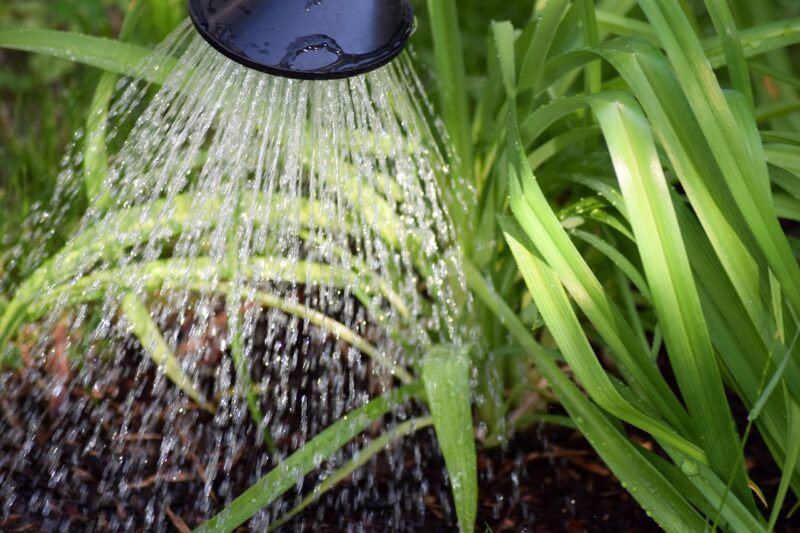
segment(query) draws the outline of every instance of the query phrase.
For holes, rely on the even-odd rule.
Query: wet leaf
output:
[[[162,335],[158,327],[152,319],[149,310],[135,294],[129,293],[122,298],[121,306],[134,334],[138,339],[149,356],[167,378],[182,390],[187,396],[208,410],[213,410],[213,407],[206,403],[199,392],[195,388],[191,380],[183,371],[180,363],[172,352]]]
[[[437,346],[430,351],[423,362],[423,378],[429,407],[432,414],[437,438],[444,457],[453,492],[461,532],[473,531],[477,512],[477,463],[471,405],[470,382],[470,361],[465,348],[454,346]]]
[[[299,476],[304,476],[318,467],[320,461],[328,458],[348,442],[397,405],[419,393],[421,388],[418,383],[397,390],[345,415],[299,449],[243,493],[222,511],[194,530],[198,533],[230,532],[247,521],[259,511],[295,485]]]

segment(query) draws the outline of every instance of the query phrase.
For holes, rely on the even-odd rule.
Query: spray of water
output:
[[[4,375],[0,384],[18,404],[0,420],[0,442],[16,452],[0,457],[0,501],[7,517],[23,497],[46,518],[65,502],[53,496],[75,476],[90,480],[67,497],[88,529],[163,529],[176,484],[189,483],[198,516],[209,516],[333,421],[393,387],[413,379],[415,363],[432,342],[460,342],[457,309],[465,304],[453,234],[436,181],[448,177],[425,118],[428,113],[408,56],[368,75],[340,81],[304,82],[271,77],[236,65],[213,51],[184,24],[142,66],[142,78],[122,82],[108,118],[106,145],[113,147],[103,179],[75,234],[54,257],[26,253],[28,260],[41,263],[22,284],[0,320],[0,340],[24,368]],[[49,233],[83,189],[85,163],[79,155],[67,159],[52,208],[38,212],[38,227]],[[156,486],[141,518],[121,511],[96,520],[90,512],[120,501],[133,502],[144,485]],[[259,516],[261,525],[280,514],[292,502],[279,502]],[[172,68],[159,88],[146,83]],[[392,424],[411,415],[397,409]],[[32,469],[40,469],[38,479],[25,478]]]

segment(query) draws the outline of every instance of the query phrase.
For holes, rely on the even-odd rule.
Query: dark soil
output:
[[[505,531],[651,531],[657,529],[599,460],[580,433],[548,425],[515,438],[505,449],[482,450],[479,455],[480,495],[478,530]],[[10,472],[12,462],[0,460],[0,476],[6,484],[12,478],[17,488],[17,501],[0,520],[0,531],[72,531],[128,529],[145,530],[144,517],[152,500],[169,502],[163,513],[169,522],[167,531],[183,531],[200,523],[194,508],[195,496],[202,488],[202,465],[191,465],[191,458],[171,470],[182,472],[164,483],[158,483],[154,471],[143,471],[125,500],[114,501],[97,488],[112,457],[98,455],[83,464],[72,464],[70,458],[82,443],[66,441],[60,463],[68,472],[56,485],[49,483],[53,464],[45,453],[32,452],[22,468]],[[413,447],[409,441],[401,447],[407,467],[399,481],[385,459],[378,460],[372,473],[375,484],[367,499],[346,513],[340,500],[350,501],[357,490],[345,483],[286,526],[287,530],[339,531],[353,527],[374,531],[393,530],[455,531],[454,513],[442,461],[431,430],[417,432]],[[6,425],[22,425],[14,414],[24,409],[48,409],[47,400],[31,401],[35,397],[47,398],[33,390],[46,382],[41,379],[16,389],[16,396],[0,398]],[[155,434],[125,444],[127,453],[151,457],[155,464],[161,444],[161,435]],[[46,444],[64,424],[47,414],[33,442]],[[243,449],[237,461],[242,465],[252,464],[261,451],[254,445]],[[9,440],[1,438],[3,458],[18,453]],[[428,490],[420,497],[420,481],[414,473],[417,460]],[[247,487],[244,475],[234,479],[237,493]],[[203,413],[194,418],[197,426],[211,423]],[[186,442],[187,449],[196,449],[204,443]],[[45,493],[49,502],[46,511],[41,507]],[[423,503],[422,509],[408,501],[418,499]],[[159,514],[159,504],[149,512]],[[203,434],[196,426],[192,433]],[[123,380],[124,387],[134,385]],[[111,435],[101,436],[110,442]],[[162,500],[165,489],[169,496]]]
[[[73,387],[69,404],[81,407],[70,417],[53,408],[53,403],[66,401],[45,392],[52,388],[47,369],[29,368],[0,377],[0,504],[0,532],[31,531],[149,531],[155,529],[184,532],[203,521],[194,507],[210,472],[195,458],[215,435],[211,416],[187,403],[181,417],[160,421],[161,427],[179,427],[180,451],[157,470],[163,431],[125,441],[123,454],[141,458],[137,479],[132,480],[124,498],[109,488],[120,482],[108,468],[115,459],[113,425],[105,421],[116,419],[131,389],[155,378],[151,369],[145,376],[121,369],[116,387],[105,392],[104,402],[90,401],[83,389]],[[612,475],[578,431],[553,426],[540,426],[517,436],[506,447],[479,451],[480,491],[477,531],[596,532],[639,532],[659,530]],[[364,475],[357,485],[342,484],[283,528],[289,531],[395,530],[410,531],[456,531],[454,513],[444,467],[431,429],[425,429],[403,443],[391,454],[382,454],[369,472],[371,487],[364,489]],[[781,477],[762,441],[755,435],[748,444],[748,469],[753,480],[771,502]],[[227,483],[235,495],[247,488],[249,473],[265,451],[245,437],[226,482],[221,475],[216,476],[213,492],[219,491],[222,483]],[[98,453],[82,455],[83,439],[64,437],[73,417],[98,421]],[[15,435],[32,435],[32,450],[20,465],[13,460],[24,440]],[[779,531],[800,531],[800,511],[789,522],[780,523]],[[45,444],[59,437],[63,441],[60,455],[54,458]],[[39,413],[40,425],[28,427],[22,414]],[[3,501],[3,487],[16,486],[15,499]],[[643,446],[654,448],[645,436],[633,436]],[[284,510],[292,507],[295,496],[286,498]],[[397,460],[405,465],[398,480]],[[306,492],[315,485],[313,480],[305,481]],[[52,471],[64,473],[53,482]],[[243,434],[252,435],[254,428],[246,428]],[[786,509],[796,502],[790,495]],[[144,404],[133,409],[144,412]]]

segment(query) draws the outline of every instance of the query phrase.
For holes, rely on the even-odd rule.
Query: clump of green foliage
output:
[[[668,531],[701,530],[711,525],[734,531],[771,530],[784,509],[787,493],[800,487],[797,473],[800,385],[797,379],[800,290],[796,238],[785,230],[799,219],[796,66],[789,51],[797,43],[800,20],[790,18],[785,6],[709,0],[692,10],[675,0],[608,1],[604,2],[554,0],[539,3],[530,23],[518,29],[506,21],[492,24],[490,74],[479,98],[473,134],[475,180],[485,229],[483,242],[498,236],[496,253],[473,257],[468,274],[475,294],[490,308],[529,297],[538,310],[541,327],[532,334],[510,313],[504,318],[514,338],[548,380],[574,422],[642,506]],[[744,452],[752,426],[760,432],[784,473],[779,492],[766,515],[758,508],[745,467]],[[647,431],[671,460],[666,461],[627,439],[622,423]],[[737,434],[726,391],[733,391],[750,410],[746,434]],[[590,399],[588,403],[557,376],[554,362],[566,361]],[[522,278],[507,275],[502,265],[511,255]],[[678,390],[669,387],[660,359],[674,371]],[[553,340],[559,351],[554,357],[535,345]],[[452,125],[463,114],[449,114],[451,128],[465,128],[466,124]]]

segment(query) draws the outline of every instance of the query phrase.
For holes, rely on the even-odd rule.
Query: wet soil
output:
[[[203,489],[204,464],[192,464],[191,454],[178,464],[161,468],[176,473],[171,477],[157,476],[155,468],[143,470],[124,500],[99,493],[99,485],[114,455],[94,454],[75,462],[82,443],[66,439],[57,468],[47,453],[37,453],[36,444],[46,444],[64,425],[60,419],[46,414],[48,401],[34,389],[47,383],[41,378],[16,389],[16,397],[3,396],[0,400],[6,425],[24,425],[14,413],[35,409],[41,410],[44,418],[33,440],[34,447],[25,462],[11,470],[12,461],[0,460],[0,476],[17,487],[17,502],[3,510],[0,531],[103,531],[121,529],[145,532],[147,512],[166,517],[166,531],[186,531],[200,522],[194,507],[196,494]],[[505,447],[479,451],[480,495],[478,530],[559,532],[564,531],[651,531],[657,529],[595,455],[583,437],[573,430],[551,426],[542,426],[517,437]],[[373,467],[374,484],[368,497],[347,511],[341,501],[351,502],[357,489],[345,483],[321,498],[320,502],[283,527],[288,531],[341,531],[346,529],[425,531],[455,531],[454,513],[443,463],[435,443],[432,430],[426,428],[404,444],[399,452],[407,464],[402,477],[397,480],[394,469],[382,456]],[[150,457],[144,464],[156,464],[163,435],[156,433],[126,442],[125,453]],[[263,451],[254,445],[243,447],[233,471],[252,463]],[[179,434],[203,435],[204,431],[196,426],[211,425],[211,416],[195,412],[193,429]],[[18,454],[12,439],[0,438],[2,456],[7,458]],[[233,476],[236,493],[246,488],[246,475]],[[64,470],[64,475],[54,484],[49,473],[55,468]],[[186,441],[185,447],[198,451],[205,443]],[[101,430],[100,438],[111,448],[112,435]],[[124,388],[134,384],[125,380],[117,394],[124,399]],[[6,376],[5,387],[15,378]],[[420,487],[420,471],[426,486]],[[162,510],[159,502],[169,502]]]
[[[196,509],[196,499],[210,473],[196,458],[215,434],[211,415],[187,403],[181,416],[160,421],[155,428],[177,427],[181,452],[156,469],[165,431],[156,431],[127,440],[121,453],[142,458],[138,477],[129,481],[124,497],[101,482],[119,483],[110,467],[120,450],[111,444],[115,437],[113,420],[119,417],[131,389],[155,378],[152,370],[144,375],[122,371],[115,389],[107,391],[105,401],[92,401],[80,387],[72,390],[69,404],[82,406],[77,416],[97,420],[96,453],[83,454],[84,440],[65,436],[71,417],[53,408],[52,388],[47,369],[29,368],[4,374],[0,380],[0,482],[16,486],[16,498],[0,508],[0,531],[188,531],[202,521]],[[603,464],[577,430],[543,425],[518,435],[504,447],[479,450],[480,495],[477,531],[583,532],[642,532],[659,530]],[[287,531],[457,531],[443,463],[430,428],[399,444],[389,456],[382,454],[371,467],[369,489],[365,490],[363,476],[358,485],[343,483],[283,528]],[[763,442],[755,434],[748,443],[747,464],[752,479],[771,502],[781,478]],[[265,452],[252,438],[238,450],[229,477],[216,476],[211,496],[221,490],[221,483],[228,483],[227,489],[236,495],[247,487],[249,471]],[[779,524],[778,531],[800,531],[800,511]],[[13,438],[29,434],[31,450],[21,464],[13,460],[26,439]],[[46,445],[57,437],[63,442],[59,457],[53,457]],[[37,426],[28,427],[21,413],[39,413]],[[643,435],[632,435],[641,445],[653,449],[654,444]],[[145,413],[148,398],[143,395],[133,410]],[[786,506],[787,510],[797,502],[790,494]],[[397,460],[405,465],[398,480]],[[310,478],[305,485],[306,492],[316,484]],[[245,428],[244,435],[254,435],[254,428]],[[746,413],[737,408],[737,416],[742,419]]]

